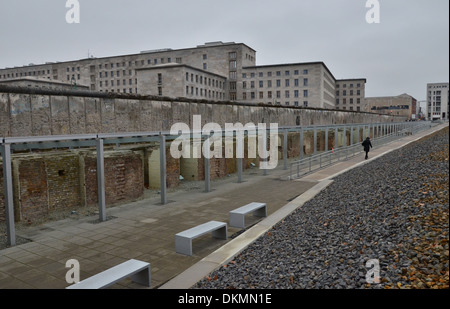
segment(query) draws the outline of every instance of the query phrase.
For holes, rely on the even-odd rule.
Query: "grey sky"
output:
[[[366,96],[386,96],[407,93],[419,100],[425,99],[426,84],[430,82],[449,82],[449,0],[379,0],[381,23],[369,25],[364,18],[368,10],[365,6],[366,0],[211,0],[169,0],[159,1],[137,0],[79,0],[81,7],[81,24],[67,24],[65,18],[67,10],[65,6],[66,0],[0,0],[0,68],[43,63],[50,61],[65,61],[86,58],[89,52],[96,57],[112,56],[162,48],[188,48],[212,41],[236,42],[244,43],[257,50],[257,65],[318,61],[324,61],[336,78],[367,78]]]

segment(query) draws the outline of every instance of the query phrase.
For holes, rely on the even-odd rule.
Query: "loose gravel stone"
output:
[[[447,128],[336,177],[331,185],[275,226],[227,264],[223,266],[195,285],[194,289],[278,289],[293,288],[297,289],[416,288],[449,288],[449,228],[448,224],[449,160],[449,130]],[[379,260],[380,272],[380,283],[367,283],[366,276],[371,268],[365,268],[369,260]]]

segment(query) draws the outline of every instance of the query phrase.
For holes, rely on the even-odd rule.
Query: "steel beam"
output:
[[[0,147],[3,160],[3,177],[4,187],[6,219],[7,237],[7,244],[10,246],[15,246],[16,244],[14,213],[13,190],[12,172],[11,161],[11,144],[4,144]]]
[[[160,186],[161,204],[163,205],[167,204],[167,195],[166,197],[167,191],[167,178],[166,157],[166,136],[164,135],[160,135]]]
[[[103,139],[96,139],[97,162],[97,170],[98,192],[98,200],[99,214],[99,218],[100,222],[106,222],[106,209],[105,186],[105,182],[104,159],[104,148]]]

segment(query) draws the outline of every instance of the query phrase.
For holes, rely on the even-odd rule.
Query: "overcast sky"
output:
[[[427,82],[449,82],[449,0],[380,0],[380,24],[370,24],[366,22],[366,0],[166,0],[162,1],[140,0],[80,0],[80,24],[70,24],[66,23],[66,0],[0,0],[0,68],[57,61],[66,61],[86,58],[88,54],[101,57],[135,53],[145,50],[168,48],[187,48],[214,41],[245,43],[257,51],[257,65],[323,61],[337,79],[367,77],[366,96],[387,96],[407,93],[419,100],[425,100]]]

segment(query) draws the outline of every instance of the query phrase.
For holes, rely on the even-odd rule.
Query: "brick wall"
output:
[[[44,157],[46,168],[48,191],[48,205],[49,211],[66,209],[80,206],[81,197],[80,188],[79,157],[76,153],[69,154],[62,154],[47,156]]]
[[[142,155],[131,151],[120,151],[111,153],[105,152],[104,162],[105,170],[105,193],[106,205],[108,206],[122,202],[131,201],[140,198],[144,192],[144,181]],[[84,155],[84,182],[86,198],[85,199],[87,205],[92,206],[98,203],[97,160],[93,154]]]
[[[45,162],[42,158],[30,156],[12,160],[13,172],[15,216],[17,221],[18,220],[26,222],[39,220],[48,216],[48,186]]]

